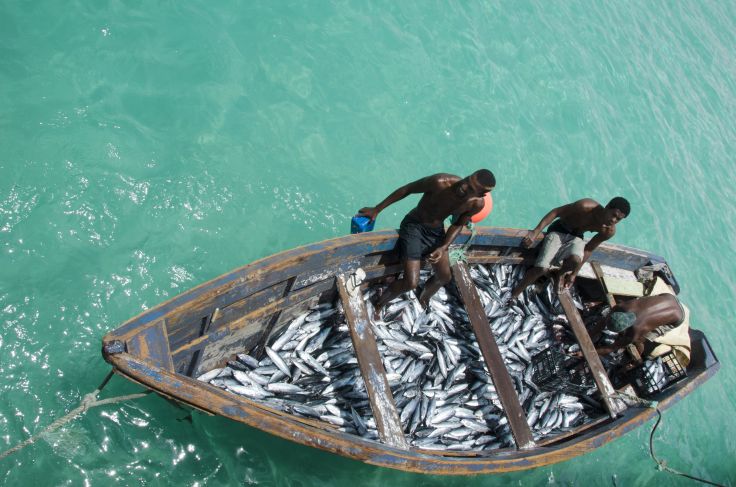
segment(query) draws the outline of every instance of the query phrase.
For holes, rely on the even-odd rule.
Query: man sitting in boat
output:
[[[451,281],[451,272],[448,254],[448,248],[465,225],[470,221],[472,216],[483,209],[485,195],[494,189],[496,183],[494,174],[486,169],[480,169],[464,179],[452,174],[440,173],[420,179],[399,188],[393,192],[377,206],[362,208],[358,213],[368,217],[373,221],[383,209],[411,194],[423,194],[418,205],[407,214],[400,225],[398,246],[403,268],[403,277],[394,281],[375,303],[374,319],[380,319],[380,311],[390,301],[401,294],[413,290],[418,286],[421,259],[426,257],[433,267],[434,273],[426,283],[419,299],[421,305],[426,308],[432,295],[441,287]],[[443,222],[449,215],[459,215],[445,232]]]
[[[633,343],[640,354],[655,358],[673,349],[682,366],[687,366],[690,358],[689,319],[690,311],[673,294],[662,294],[655,296],[647,296],[629,300],[614,307],[608,315],[597,322],[591,330],[591,338],[596,342],[604,329],[619,334],[612,344],[595,348],[600,355],[605,355]]]
[[[617,223],[629,215],[630,203],[622,197],[615,197],[604,207],[594,200],[587,198],[553,209],[545,215],[534,229],[529,231],[522,241],[522,245],[528,248],[535,242],[542,230],[549,225],[541,250],[533,267],[527,271],[523,279],[512,291],[509,299],[515,299],[531,284],[541,277],[549,273],[552,268],[558,268],[565,287],[570,287],[580,269],[597,247],[615,234]],[[585,232],[598,232],[587,244],[583,241]]]

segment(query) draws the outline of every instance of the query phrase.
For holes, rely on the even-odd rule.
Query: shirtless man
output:
[[[615,197],[604,207],[592,199],[583,199],[554,209],[547,213],[538,224],[522,241],[522,245],[528,248],[533,244],[543,229],[548,225],[547,233],[534,266],[528,270],[521,282],[512,290],[511,299],[517,298],[528,286],[550,271],[550,266],[560,266],[559,273],[566,288],[572,284],[582,266],[601,243],[611,238],[615,234],[616,224],[628,215],[630,211],[629,201],[621,197]],[[585,232],[598,232],[586,245],[583,238]]]
[[[642,297],[625,302],[614,307],[608,315],[595,324],[591,331],[591,338],[596,342],[604,328],[620,334],[611,345],[595,348],[600,355],[605,355],[633,343],[642,354],[646,340],[653,341],[683,323],[687,317],[684,307],[674,295],[668,294]]]
[[[440,173],[420,179],[397,189],[375,207],[367,207],[359,210],[359,214],[369,217],[373,221],[379,213],[387,207],[411,194],[423,194],[417,206],[408,213],[400,224],[398,247],[403,267],[403,278],[394,281],[381,296],[375,305],[374,319],[380,319],[380,311],[390,301],[402,293],[415,289],[418,285],[421,260],[424,256],[433,266],[434,274],[426,283],[419,299],[421,305],[426,308],[432,295],[441,287],[451,281],[451,272],[448,254],[448,248],[473,215],[484,209],[484,195],[494,189],[496,182],[493,173],[486,169],[481,169],[462,179],[455,175]],[[445,233],[443,222],[449,215],[459,215]]]

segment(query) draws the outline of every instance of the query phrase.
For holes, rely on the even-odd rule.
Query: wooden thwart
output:
[[[497,344],[492,334],[489,322],[466,264],[458,261],[452,268],[455,281],[469,316],[470,323],[473,329],[486,364],[508,420],[514,438],[519,449],[529,449],[535,446],[531,430],[515,389]]]
[[[368,317],[366,307],[359,288],[354,296],[349,293],[346,283],[348,279],[346,275],[337,275],[336,280],[337,286],[344,310],[359,367],[366,386],[379,434],[383,442],[394,447],[408,449],[409,447],[402,430],[400,420],[377,346]]]
[[[621,401],[616,401],[612,400],[611,395],[615,394],[615,390],[602,364],[598,354],[587,330],[575,306],[571,296],[569,290],[564,288],[561,281],[558,284],[558,297],[567,317],[569,323],[577,339],[584,357],[590,369],[598,389],[602,396],[604,404],[611,417],[615,417],[626,408]]]
[[[590,263],[594,273],[600,284],[602,288],[609,306],[614,307],[616,304],[615,300],[613,296],[609,291],[605,280],[605,276],[600,264],[595,261],[591,261]]]

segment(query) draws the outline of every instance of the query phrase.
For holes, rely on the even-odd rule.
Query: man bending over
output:
[[[599,355],[605,355],[622,348],[632,343],[636,346],[640,354],[644,352],[644,345],[648,342],[653,342],[667,333],[685,322],[688,316],[685,308],[674,295],[668,294],[654,296],[640,297],[615,306],[607,316],[596,324],[591,331],[591,338],[596,341],[604,328],[619,334],[612,345],[597,347]]]

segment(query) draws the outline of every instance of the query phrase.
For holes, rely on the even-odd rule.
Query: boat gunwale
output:
[[[374,241],[379,245],[393,241],[399,236],[396,230],[385,229],[376,231],[338,237],[285,250],[256,260],[197,285],[147,310],[143,311],[122,323],[103,337],[103,342],[115,339],[123,339],[146,325],[163,318],[175,310],[183,308],[203,293],[218,290],[239,278],[242,282],[256,272],[265,273],[269,265],[287,265],[289,260],[293,261],[292,265],[309,256],[316,255],[329,249],[335,249]],[[475,241],[471,246],[470,251],[475,246],[483,246],[477,239],[498,238],[516,240],[516,245],[509,245],[505,247],[514,247],[523,252],[529,250],[518,246],[527,234],[527,230],[501,227],[477,227]],[[643,260],[654,258],[664,261],[662,257],[645,251],[617,244],[603,242],[594,252],[592,258],[599,257],[605,251],[619,252],[639,256]],[[464,244],[471,236],[467,234],[461,234],[455,240],[455,244]],[[382,251],[377,249],[370,254]],[[385,249],[384,254],[392,249]]]

